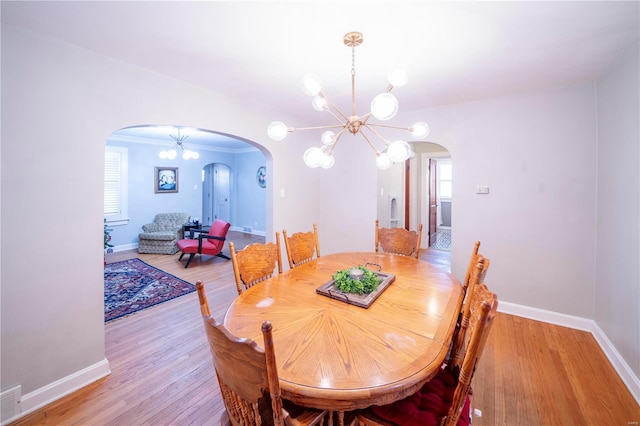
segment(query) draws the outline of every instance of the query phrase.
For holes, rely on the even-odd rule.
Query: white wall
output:
[[[392,227],[404,227],[404,206],[405,208],[404,172],[405,168],[404,163],[396,163],[386,170],[378,170],[377,177],[377,214],[376,218],[379,220],[380,226],[385,228]],[[399,222],[390,223],[391,218],[390,203],[392,198],[396,198],[397,206],[396,214],[394,219],[399,219]],[[414,230],[417,228],[409,228]]]
[[[600,79],[597,86],[598,128],[598,155],[597,252],[595,299],[595,320],[632,369],[636,376],[640,376],[640,199],[640,127],[639,68],[638,47],[604,78]]]
[[[498,98],[421,111],[400,120],[411,122],[419,117],[427,121],[432,129],[428,141],[442,145],[450,152],[454,171],[453,194],[452,271],[458,278],[463,277],[474,241],[481,240],[481,252],[493,260],[486,281],[499,296],[500,300],[586,318],[593,318],[593,296],[595,281],[595,248],[596,118],[593,84]],[[489,195],[475,195],[475,185],[486,185],[490,187]]]

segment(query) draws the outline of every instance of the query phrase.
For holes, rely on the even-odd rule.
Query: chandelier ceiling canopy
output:
[[[159,153],[159,157],[162,159],[168,159],[172,160],[176,158],[178,151],[182,151],[182,158],[186,160],[191,159],[199,159],[199,153],[185,148],[182,142],[190,136],[186,134],[181,134],[181,128],[177,127],[177,135],[169,134],[169,137],[173,139],[176,143],[174,147],[169,150],[165,151],[164,150]]]
[[[429,132],[429,126],[423,122],[418,122],[409,127],[401,127],[371,122],[372,117],[381,121],[386,121],[394,118],[398,111],[398,101],[391,91],[394,87],[402,87],[408,81],[406,70],[399,68],[388,73],[388,85],[385,92],[379,94],[371,101],[371,111],[361,117],[357,115],[355,109],[355,48],[363,43],[363,35],[358,32],[349,32],[344,37],[344,44],[352,49],[351,88],[351,111],[349,116],[332,103],[322,91],[322,82],[317,76],[310,74],[305,76],[302,81],[303,91],[312,97],[312,107],[318,111],[325,111],[335,118],[337,124],[311,127],[288,127],[283,123],[279,121],[272,122],[267,129],[268,136],[275,141],[283,140],[289,132],[297,130],[312,130],[327,129],[321,134],[322,147],[313,147],[306,150],[303,157],[307,166],[314,167],[331,168],[335,162],[333,154],[334,149],[343,134],[348,132],[355,136],[359,133],[376,154],[376,164],[381,169],[386,169],[396,162],[402,162],[408,159],[412,154],[410,145],[405,140],[396,140],[392,141],[386,138],[379,132],[377,128],[389,128],[409,131],[414,139],[425,139]],[[384,149],[379,150],[370,138],[371,133],[384,142]]]

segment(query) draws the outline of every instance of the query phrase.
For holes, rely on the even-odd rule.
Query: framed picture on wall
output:
[[[155,193],[178,193],[178,167],[155,167],[155,183],[154,185]]]
[[[258,184],[261,188],[266,188],[266,167],[262,166],[258,168],[257,172],[256,177]]]

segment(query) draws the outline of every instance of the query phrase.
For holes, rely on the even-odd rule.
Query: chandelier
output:
[[[176,158],[178,151],[182,151],[182,158],[186,160],[191,159],[199,159],[199,153],[185,148],[183,145],[183,141],[189,137],[189,135],[181,135],[181,129],[177,127],[177,136],[170,134],[169,133],[169,137],[176,141],[176,145],[172,149],[165,151],[161,151],[158,156],[162,159],[168,159],[172,160]]]
[[[400,140],[391,141],[378,132],[377,128],[384,127],[409,131],[414,139],[425,139],[429,132],[429,126],[423,122],[418,122],[409,127],[400,127],[370,122],[371,116],[381,121],[391,120],[398,112],[398,102],[395,96],[390,93],[393,88],[403,86],[407,81],[407,72],[403,69],[394,70],[388,74],[388,85],[386,91],[376,96],[371,103],[371,111],[365,115],[361,116],[356,115],[355,106],[355,48],[363,43],[363,35],[358,32],[349,32],[344,37],[344,44],[352,49],[351,88],[351,114],[346,116],[322,91],[322,82],[318,77],[312,74],[306,75],[302,80],[303,91],[313,97],[312,106],[318,111],[326,111],[337,120],[338,124],[312,127],[287,127],[283,122],[277,121],[271,123],[267,130],[268,136],[275,141],[282,141],[288,133],[297,130],[337,129],[337,131],[327,130],[321,134],[322,146],[309,148],[305,152],[303,158],[307,166],[314,168],[318,167],[329,168],[333,166],[335,162],[333,155],[334,149],[343,134],[348,132],[353,135],[360,134],[376,154],[376,164],[381,169],[387,169],[397,162],[403,162],[412,156],[411,146],[406,141]],[[365,132],[365,130],[383,141],[385,145],[384,149],[380,151]]]

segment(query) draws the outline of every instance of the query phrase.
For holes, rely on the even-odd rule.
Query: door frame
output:
[[[411,201],[413,207],[412,214],[412,223],[418,224],[421,223],[428,228],[429,218],[428,204],[429,192],[428,169],[429,159],[443,160],[444,159],[452,159],[451,153],[443,146],[439,144],[430,142],[415,143],[415,146],[425,143],[435,147],[441,148],[441,150],[436,150],[433,148],[426,150],[415,149],[417,153],[419,164],[412,172],[413,178],[418,189],[412,192],[413,199]],[[423,236],[421,246],[426,248],[430,247],[429,240],[429,231],[427,228],[427,232],[423,232]]]

